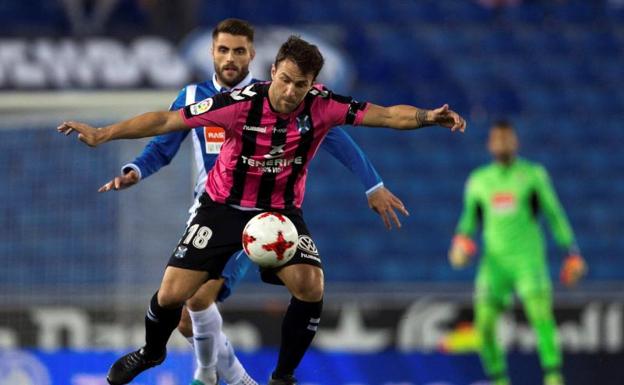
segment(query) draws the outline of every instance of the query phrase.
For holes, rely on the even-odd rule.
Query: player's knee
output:
[[[200,311],[206,309],[211,305],[215,302],[214,301],[213,298],[211,298],[200,296],[195,295],[186,302],[186,306],[192,311]]]
[[[161,287],[158,293],[158,303],[161,307],[166,308],[174,308],[182,306],[186,301],[190,295],[182,290],[177,290],[171,287]]]
[[[218,280],[210,280],[203,284],[195,293],[191,298],[186,301],[186,304],[189,310],[196,311],[200,311],[206,309],[214,303],[215,303],[222,288],[224,283],[223,278]]]
[[[302,275],[298,281],[290,287],[292,295],[300,300],[308,302],[318,302],[323,298],[324,290],[324,284],[321,270],[319,269],[320,274],[316,273]]]

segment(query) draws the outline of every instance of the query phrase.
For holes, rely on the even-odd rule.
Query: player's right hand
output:
[[[472,257],[476,254],[477,250],[476,244],[468,237],[463,235],[457,234],[453,239],[451,247],[448,254],[449,262],[453,268],[458,269],[465,267],[470,261]]]
[[[122,175],[116,177],[99,188],[97,192],[106,192],[112,190],[121,190],[133,186],[139,182],[139,177],[138,173],[134,170],[130,170],[130,171]]]
[[[78,133],[78,139],[84,143],[91,147],[95,147],[103,142],[102,137],[102,132],[97,128],[91,126],[87,124],[73,121],[66,121],[57,126],[57,131],[66,135],[68,135],[75,131]]]

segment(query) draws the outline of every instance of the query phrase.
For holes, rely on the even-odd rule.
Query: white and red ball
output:
[[[296,227],[289,218],[282,214],[273,212],[264,212],[253,217],[246,225],[243,231],[242,238],[242,245],[245,252],[253,262],[262,267],[278,267],[288,262],[296,252],[298,240],[298,233]]]

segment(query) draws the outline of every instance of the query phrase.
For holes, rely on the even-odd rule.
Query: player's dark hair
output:
[[[252,25],[248,22],[244,20],[240,19],[232,18],[221,20],[213,30],[212,35],[213,41],[219,33],[226,33],[237,36],[243,36],[247,37],[250,42],[254,42],[254,29]]]
[[[313,74],[313,77],[316,78],[324,65],[324,59],[317,46],[309,43],[298,36],[291,35],[286,42],[282,44],[276,56],[274,65],[277,67],[279,63],[287,59],[292,60],[304,74]]]

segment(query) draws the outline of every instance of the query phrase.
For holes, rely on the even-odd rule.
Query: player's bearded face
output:
[[[292,112],[301,103],[313,84],[314,78],[313,74],[303,74],[296,63],[287,58],[279,63],[277,67],[273,66],[271,72],[272,82],[269,91],[269,96],[271,104],[278,112],[287,113]]]
[[[488,142],[488,148],[493,157],[499,161],[505,162],[509,162],[515,157],[518,149],[518,141],[515,132],[511,129],[495,129],[490,130]]]
[[[217,78],[220,83],[230,88],[237,85],[246,77],[249,72],[249,65],[255,54],[252,43],[244,36],[234,35],[226,33],[219,33],[213,42],[212,51],[214,65]]]

